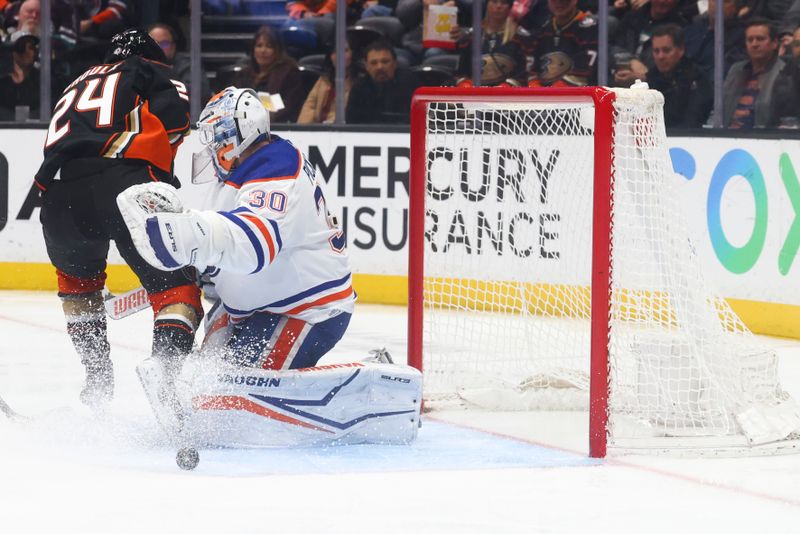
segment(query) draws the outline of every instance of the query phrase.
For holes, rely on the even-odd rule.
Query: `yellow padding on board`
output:
[[[50,264],[14,263],[0,263],[0,289],[37,290],[44,290],[57,291],[56,269]],[[107,270],[108,279],[106,285],[112,292],[122,292],[140,286],[138,279],[128,266],[122,265],[108,265]]]
[[[520,308],[523,302],[539,301],[541,312],[553,315],[568,315],[564,309],[559,309],[559,302],[569,299],[574,301],[570,309],[589,310],[589,293],[587,288],[572,286],[558,286],[447,279],[426,280],[427,290],[435,290],[436,286],[459,284],[459,291],[454,297],[439,297],[438,304],[447,306],[470,307],[481,301],[480,308],[492,311],[508,311]],[[800,339],[800,306],[736,299],[726,299],[731,307],[754,333]],[[407,305],[407,280],[406,276],[388,275],[354,274],[353,285],[358,295],[358,302],[393,305]],[[55,269],[49,264],[15,263],[0,263],[0,289],[33,290],[46,290],[55,291],[57,287]],[[108,265],[107,287],[113,292],[123,292],[139,286],[138,279],[126,265]],[[632,305],[639,299],[648,298],[649,305],[661,310],[663,320],[668,323],[671,319],[671,313],[666,305],[660,304],[661,299],[643,292],[627,292],[623,301]]]

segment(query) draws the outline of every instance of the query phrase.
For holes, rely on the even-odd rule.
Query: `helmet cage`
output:
[[[256,94],[252,89],[237,89],[230,86],[214,97],[205,108],[198,123],[198,131],[201,143],[205,145],[220,181],[226,179],[231,170],[234,159],[255,142],[266,138],[269,131],[269,115],[260,103]],[[253,111],[236,110],[242,98],[253,98],[258,105],[254,111],[263,115],[259,118],[265,123],[260,127],[254,128],[252,124],[248,124],[249,135],[244,136],[242,120],[247,119],[253,120]]]

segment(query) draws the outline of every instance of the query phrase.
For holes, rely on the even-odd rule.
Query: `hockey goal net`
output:
[[[412,106],[409,296],[409,362],[424,371],[426,407],[476,406],[496,410],[590,410],[590,455],[603,457],[608,446],[622,449],[791,450],[797,446],[800,416],[796,403],[779,388],[776,355],[755,338],[724,300],[710,290],[689,237],[673,188],[677,183],[667,151],[660,93],[644,89],[608,90],[600,88],[538,89],[436,89],[417,91]]]

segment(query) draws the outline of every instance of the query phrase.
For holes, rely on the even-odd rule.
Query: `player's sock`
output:
[[[153,357],[160,362],[163,374],[161,384],[157,392],[158,402],[172,413],[172,416],[177,418],[176,422],[178,431],[182,425],[183,413],[175,387],[175,381],[186,357],[193,347],[194,337],[194,327],[180,316],[166,315],[156,319],[153,332]]]
[[[114,382],[113,365],[110,358],[110,346],[107,339],[107,330],[105,317],[97,319],[81,321],[68,321],[67,330],[74,346],[81,358],[81,362],[84,366],[86,375],[85,384],[80,395],[81,401],[91,406],[109,402],[113,398],[114,388]]]
[[[67,331],[85,369],[86,379],[80,398],[83,403],[90,406],[97,406],[107,403],[113,398],[114,388],[114,380],[113,365],[110,358],[110,347],[107,337],[107,327],[105,315],[102,306],[102,295],[95,293],[62,297],[67,323]]]
[[[195,332],[193,326],[187,322],[173,317],[155,319],[153,334],[153,356],[160,360],[165,370],[165,378],[171,381],[176,377],[185,358],[191,350],[193,346]]]

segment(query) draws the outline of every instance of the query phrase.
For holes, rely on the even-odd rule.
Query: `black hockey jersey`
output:
[[[508,42],[503,42],[503,33],[484,32],[482,36],[482,59],[481,84],[485,86],[494,86],[502,84],[507,84],[511,86],[524,86],[526,81],[526,59],[522,52],[521,40],[529,37],[526,31],[519,28],[517,32]],[[464,80],[470,78],[472,69],[471,58],[471,35],[457,44],[461,49],[456,77],[459,84]]]
[[[529,86],[550,86],[555,85],[582,86],[595,84],[597,69],[598,30],[596,18],[590,13],[579,11],[565,27],[558,28],[552,17],[534,32],[529,53],[535,59],[529,79]]]
[[[44,148],[44,160],[36,176],[36,185],[45,190],[63,164],[71,159],[88,157],[131,158],[144,160],[171,177],[175,153],[189,127],[189,98],[184,84],[169,78],[170,66],[136,56],[132,56],[120,62],[92,67],[67,86],[54,108]]]

